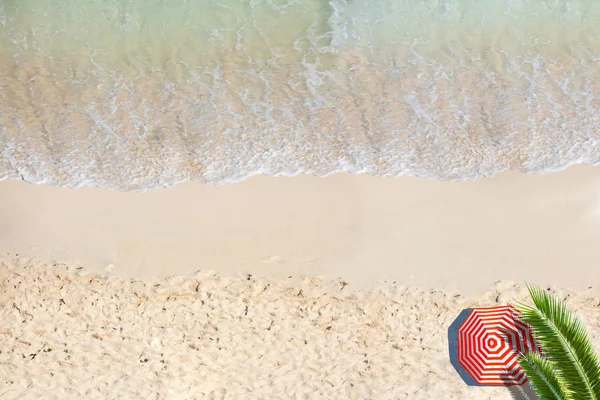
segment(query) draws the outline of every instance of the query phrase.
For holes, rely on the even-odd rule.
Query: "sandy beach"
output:
[[[551,343],[533,340],[526,326],[515,322],[513,308],[469,314],[467,308],[505,305],[528,300],[527,282],[559,295],[585,322],[595,347],[600,348],[600,40],[600,3],[587,0],[442,1],[260,0],[176,1],[112,0],[92,1],[30,0],[0,2],[0,399],[183,399],[536,400],[526,389],[467,386],[471,383],[523,383],[524,376],[510,356],[540,346],[550,358]],[[453,328],[461,323],[478,337],[473,339]],[[457,355],[474,380],[461,373]]]
[[[148,192],[122,192],[96,188],[55,188],[16,181],[0,181],[0,289],[0,349],[0,399],[51,398],[259,399],[511,399],[521,395],[504,388],[467,387],[448,361],[447,329],[463,308],[527,301],[523,281],[551,287],[585,320],[595,345],[600,348],[600,295],[597,287],[600,256],[596,249],[600,235],[600,169],[577,166],[542,176],[509,172],[476,181],[446,182],[406,177],[395,179],[343,174],[320,178],[308,176],[272,178],[257,176],[239,183],[220,186],[188,183]]]
[[[236,184],[214,185],[187,183],[147,192],[123,192],[90,187],[76,189],[56,188],[16,181],[0,181],[0,252],[27,256],[47,263],[60,262],[82,265],[96,272],[108,270],[117,276],[146,279],[189,274],[203,269],[213,270],[224,276],[244,274],[280,279],[320,276],[348,281],[348,290],[368,289],[386,281],[476,295],[498,280],[528,281],[542,285],[559,285],[578,290],[584,289],[600,277],[600,253],[597,249],[600,232],[600,169],[575,165],[563,171],[540,175],[505,172],[493,177],[461,182],[445,182],[412,177],[380,178],[363,175],[337,174],[328,177],[300,176],[291,178],[255,176]]]
[[[510,303],[527,299],[525,291],[511,282],[500,282],[476,297],[465,297],[452,292],[424,290],[389,284],[367,292],[348,295],[332,288],[337,282],[314,279],[306,281],[303,289],[283,281],[248,278],[221,278],[208,271],[200,271],[190,277],[151,281],[128,280],[92,273],[83,268],[4,257],[0,264],[0,313],[3,323],[0,333],[0,399],[54,399],[77,398],[120,399],[383,399],[526,399],[521,391],[498,387],[467,387],[448,362],[447,328],[463,308]],[[558,294],[585,320],[596,346],[600,345],[599,296],[590,290],[577,293],[561,289]]]

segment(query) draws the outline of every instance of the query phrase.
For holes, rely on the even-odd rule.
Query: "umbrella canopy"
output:
[[[535,341],[528,325],[517,319],[518,312],[513,306],[502,306],[504,307],[473,308],[459,327],[457,332],[458,346],[458,362],[479,385],[521,385],[527,382],[527,377],[518,364],[518,354],[530,351],[540,352],[540,348]]]

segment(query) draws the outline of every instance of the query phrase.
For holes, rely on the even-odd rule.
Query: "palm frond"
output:
[[[519,360],[519,364],[527,376],[536,394],[540,400],[564,400],[568,398],[564,390],[564,383],[560,382],[551,363],[539,353],[529,352],[522,356]]]
[[[564,303],[540,288],[527,285],[531,297],[534,303],[535,308],[521,303],[517,307],[521,313],[519,318],[531,326],[535,337],[553,367],[559,382],[564,384],[564,391],[567,400],[600,400],[600,366],[584,327],[581,321],[567,310]]]

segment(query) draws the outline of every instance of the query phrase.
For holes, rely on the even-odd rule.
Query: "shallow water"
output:
[[[0,0],[0,177],[63,186],[95,185],[123,189],[148,189],[188,179],[216,183],[241,179],[253,173],[278,174],[310,173],[324,175],[337,171],[365,172],[374,175],[414,175],[444,179],[469,179],[507,169],[542,172],[578,162],[600,163],[600,2],[593,0],[508,0],[504,1],[452,0],[317,0],[295,1],[263,0],[142,0]]]

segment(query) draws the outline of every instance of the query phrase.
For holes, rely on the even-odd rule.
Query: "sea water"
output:
[[[470,179],[508,169],[542,172],[578,162],[594,164],[600,163],[600,0],[0,0],[0,178],[67,186],[95,185],[121,189],[149,189],[188,180],[216,183],[238,180],[258,172],[270,175],[306,173],[326,175],[339,170],[389,176],[412,175],[442,179]]]

